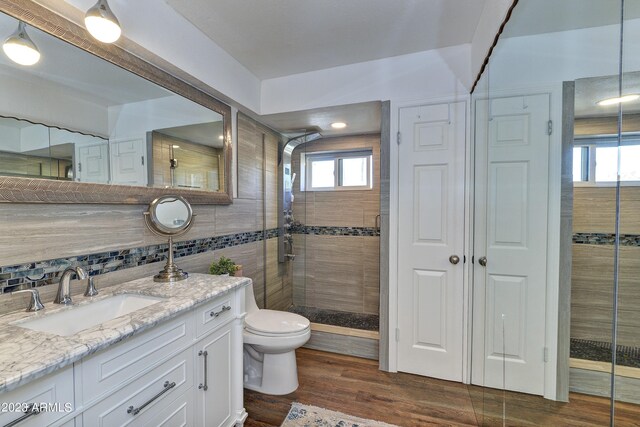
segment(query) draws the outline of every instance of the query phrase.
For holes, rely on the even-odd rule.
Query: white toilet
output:
[[[295,355],[295,350],[305,344],[310,339],[310,321],[304,317],[293,313],[263,309],[259,309],[256,303],[252,285],[248,286],[245,292],[246,316],[243,334],[244,344],[243,362],[244,366],[244,387],[262,393],[274,395],[283,395],[295,391],[298,387],[297,365]]]

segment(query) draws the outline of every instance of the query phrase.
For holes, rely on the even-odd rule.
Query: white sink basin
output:
[[[21,322],[14,323],[17,326],[37,331],[50,333],[61,336],[69,336],[119,317],[160,302],[163,298],[132,294],[119,294],[94,302],[74,307],[49,315]]]

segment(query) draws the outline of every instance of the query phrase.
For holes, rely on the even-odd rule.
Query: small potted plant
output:
[[[230,259],[223,256],[217,261],[213,261],[209,269],[210,274],[216,275],[227,276],[242,276],[242,265],[238,265]]]

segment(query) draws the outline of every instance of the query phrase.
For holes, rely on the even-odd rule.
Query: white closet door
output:
[[[144,139],[126,139],[128,140],[110,141],[110,149],[112,176],[112,183],[117,184],[138,185],[147,186],[147,172],[146,145]]]
[[[541,395],[544,391],[544,363],[545,329],[549,148],[548,124],[550,99],[548,93],[476,101],[475,147],[476,151],[475,201],[474,302],[472,380],[474,384]]]
[[[109,163],[108,144],[106,141],[102,143],[81,146],[76,143],[76,180],[81,182],[104,183],[109,183]]]
[[[463,358],[463,287],[464,213],[464,177],[466,126],[466,103],[454,103],[404,108],[400,109],[399,182],[398,304],[398,370],[433,377],[462,382]]]

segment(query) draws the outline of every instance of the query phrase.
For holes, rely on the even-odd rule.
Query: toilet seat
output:
[[[252,334],[264,336],[284,336],[297,335],[301,333],[305,333],[310,327],[310,321],[302,316],[293,313],[263,309],[247,315],[245,319],[245,329]]]

